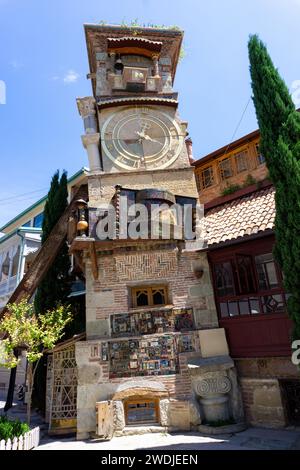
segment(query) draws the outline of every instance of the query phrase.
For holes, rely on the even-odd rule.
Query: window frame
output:
[[[256,142],[255,144],[255,148],[256,158],[257,166],[260,166],[266,164],[266,162],[265,158],[262,154],[259,149],[259,142]],[[260,160],[260,156],[263,160],[263,161]]]
[[[133,308],[153,308],[165,306],[169,304],[168,293],[168,289],[166,285],[151,285],[147,286],[143,285],[141,286],[136,286],[131,288],[131,303]],[[146,305],[138,305],[137,300],[137,292],[142,290],[146,290],[148,297],[148,304]],[[165,302],[161,304],[155,304],[153,301],[153,296],[155,292],[152,291],[160,290],[159,289],[163,290],[163,294],[164,296]]]
[[[39,213],[33,217],[32,226],[34,228],[42,228],[44,217],[44,212],[41,212]],[[36,221],[40,219],[41,217],[41,222],[39,222],[39,225],[36,225]]]
[[[225,181],[234,176],[234,170],[232,162],[232,156],[230,155],[218,161],[218,166],[220,177],[222,181]],[[229,165],[231,174],[228,176],[224,176],[224,174],[222,166],[225,161],[227,161]]]
[[[125,418],[126,426],[130,426],[139,425],[147,423],[159,424],[160,422],[159,402],[158,398],[155,397],[151,398],[147,397],[143,398],[144,397],[137,398],[131,397],[127,399],[126,399],[124,404]],[[130,405],[150,404],[151,403],[155,404],[154,405],[155,419],[153,420],[137,420],[133,422],[128,422],[129,409]]]
[[[234,164],[235,162],[236,173],[239,174],[245,171],[248,171],[249,169],[249,158],[248,160],[249,153],[247,148],[244,148],[233,154]],[[241,169],[239,169],[238,164],[238,158],[242,156],[244,158],[245,166],[245,168]]]
[[[281,270],[273,257],[278,282],[278,286],[273,288],[265,289],[260,289],[258,275],[256,268],[255,260],[256,256],[272,253],[273,245],[263,240],[261,243],[253,241],[248,243],[244,248],[242,243],[237,249],[231,248],[226,248],[220,252],[209,253],[209,259],[211,270],[216,303],[219,318],[221,321],[249,317],[255,317],[275,314],[286,313],[286,294],[283,287],[283,279]],[[216,280],[215,265],[220,264],[230,262],[232,267],[235,295],[220,296],[217,287]],[[240,293],[240,279],[237,271],[236,258],[239,256],[250,256],[252,261],[252,272],[254,288],[254,292],[244,293]],[[269,312],[265,311],[267,297],[281,295],[283,304],[283,308]],[[229,306],[229,302],[236,303],[238,313],[230,315]],[[248,301],[248,313],[241,313],[241,309],[240,302]],[[252,307],[251,302],[258,302],[259,307],[259,311],[255,313],[251,311]],[[226,303],[226,309],[222,312],[225,307]],[[225,311],[227,308],[227,316]]]
[[[201,169],[198,175],[199,185],[199,187],[202,191],[213,186],[215,183],[215,176],[214,171],[214,167],[211,163],[211,165],[204,167],[206,168]],[[210,170],[210,179],[211,183],[207,185],[207,184],[204,183],[205,179],[204,174],[207,170]]]

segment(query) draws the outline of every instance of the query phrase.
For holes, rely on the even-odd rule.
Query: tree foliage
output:
[[[45,277],[39,285],[35,298],[35,308],[37,312],[43,312],[54,307],[59,303],[66,303],[70,290],[69,276],[70,264],[70,260],[68,250],[67,242],[65,242],[48,271]],[[47,239],[56,223],[64,212],[68,204],[67,175],[64,171],[60,178],[58,170],[53,176],[44,211],[44,216],[42,228],[42,245]]]
[[[9,368],[13,368],[17,366],[19,361],[14,354],[14,350],[25,350],[28,363],[28,372],[27,376],[28,388],[28,395],[27,408],[28,422],[30,422],[30,417],[31,399],[35,374],[39,360],[43,355],[46,349],[52,349],[58,340],[63,336],[65,325],[71,321],[71,315],[69,307],[60,305],[55,308],[44,313],[36,315],[34,311],[34,306],[26,300],[23,300],[18,303],[9,304],[7,307],[7,312],[1,322],[1,331],[4,335],[5,339],[1,343],[2,348],[1,352],[0,365]]]
[[[286,85],[274,65],[265,46],[258,37],[255,35],[250,37],[248,47],[249,51],[250,67],[254,103],[261,136],[260,149],[265,158],[273,184],[276,190],[275,199],[276,204],[275,233],[276,240],[274,254],[283,272],[285,289],[289,295],[288,302],[288,312],[294,324],[293,339],[300,339],[300,202],[300,115],[296,110]]]

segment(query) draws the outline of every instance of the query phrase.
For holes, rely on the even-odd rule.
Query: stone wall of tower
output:
[[[103,420],[110,421],[115,432],[121,432],[131,422],[128,418],[128,398],[135,400],[138,408],[147,397],[159,406],[159,412],[149,420],[170,430],[197,430],[202,420],[214,422],[232,417],[238,422],[242,419],[242,414],[234,365],[229,356],[224,330],[218,328],[218,321],[206,252],[192,251],[192,243],[172,240],[154,240],[112,239],[102,244],[101,240],[82,236],[73,241],[83,253],[86,283],[86,341],[76,343],[76,361],[78,366],[77,413],[77,438],[86,438],[96,431],[96,403],[102,401]],[[182,32],[141,29],[143,43],[138,47],[158,47],[149,41],[161,40],[161,56],[149,54],[155,64],[155,74],[150,80],[161,79],[162,86],[156,88],[155,93],[167,95],[153,101],[153,94],[148,99],[145,93],[136,93],[136,99],[132,100],[131,87],[116,90],[117,79],[112,72],[116,71],[115,52],[111,45],[118,37],[128,53],[136,54],[136,48],[131,50],[124,37],[125,30],[131,37],[133,32],[114,27],[87,26],[86,31],[92,83],[95,100],[87,98],[78,101],[86,132],[82,139],[88,153],[91,169],[88,179],[89,209],[105,209],[115,196],[117,186],[127,190],[153,189],[171,194],[169,201],[174,201],[176,196],[199,199],[194,174],[184,142],[187,123],[180,121],[176,109],[178,96],[173,93],[172,86],[182,39]],[[166,129],[170,146],[151,152],[135,150],[133,165],[127,163],[126,156],[114,142],[145,139],[158,145],[156,133],[151,136],[130,125],[124,132],[126,140],[118,127],[123,104],[137,111],[140,105],[148,107],[141,112],[150,115],[159,112],[167,120]],[[133,288],[142,288],[144,297],[139,308],[133,308]],[[96,225],[99,212],[90,210],[90,233],[93,234],[93,212]],[[145,415],[139,420],[133,415],[133,422],[146,424]],[[97,113],[99,134],[94,127]],[[155,302],[153,296],[162,295]],[[105,411],[113,407],[113,414]],[[207,402],[212,403],[207,413]],[[121,100],[126,94],[129,100]],[[132,41],[139,42],[140,36]]]
[[[197,186],[195,180],[193,167],[188,167],[184,169],[174,169],[143,172],[118,173],[117,178],[115,174],[107,174],[91,175],[88,180],[89,202],[89,207],[97,207],[110,202],[115,192],[115,187],[117,184],[124,187],[132,189],[157,188],[167,190],[174,194],[179,195],[198,198]]]
[[[133,381],[138,388],[140,383],[158,383],[165,388],[169,398],[160,402],[165,408],[165,414],[160,423],[171,429],[184,429],[189,430],[200,424],[199,410],[193,394],[193,389],[187,363],[189,357],[201,355],[201,342],[197,330],[216,328],[218,324],[206,255],[201,253],[179,251],[176,247],[165,248],[147,249],[143,247],[132,252],[128,252],[116,249],[114,253],[98,255],[99,276],[97,280],[93,279],[90,262],[88,257],[86,261],[87,296],[86,309],[87,341],[76,343],[76,358],[78,366],[78,389],[77,393],[78,423],[78,438],[87,437],[95,431],[96,416],[95,405],[97,401],[111,400],[121,384]],[[144,285],[156,283],[167,285],[171,303],[174,308],[189,307],[193,309],[195,328],[193,335],[194,352],[183,353],[179,354],[179,373],[171,375],[117,378],[110,378],[110,362],[101,360],[101,344],[111,339],[110,322],[110,315],[130,312],[130,288],[137,285]],[[194,270],[201,268],[204,272],[200,280],[196,278]],[[124,406],[120,401],[119,406]],[[161,336],[157,334],[153,338]]]
[[[131,252],[115,250],[113,254],[102,255],[98,256],[99,275],[98,280],[94,281],[89,261],[86,265],[86,330],[88,339],[109,336],[109,318],[110,314],[127,313],[130,309],[130,288],[138,285],[157,284],[165,284],[168,288],[170,302],[174,308],[181,308],[188,307],[193,309],[196,328],[213,328],[218,326],[218,322],[206,253],[181,252],[178,248],[148,250],[141,246],[138,251]],[[202,269],[204,273],[201,279],[196,279],[194,270],[198,268]]]

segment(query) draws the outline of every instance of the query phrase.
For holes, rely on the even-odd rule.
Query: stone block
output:
[[[256,425],[270,427],[282,427],[285,425],[285,421],[284,412],[282,408],[259,406],[254,405],[250,407],[251,421],[250,419],[251,424]]]
[[[101,375],[101,368],[99,364],[85,364],[83,365],[78,367],[78,383],[83,384],[92,384],[99,381],[99,379]]]
[[[124,409],[123,402],[121,401],[115,400],[117,401],[113,401],[113,406],[114,426],[114,430],[118,431],[122,430],[125,426],[125,422]]]
[[[213,328],[218,326],[218,324],[217,315],[215,311],[211,311],[206,309],[204,310],[198,308],[194,308],[194,314],[196,326],[198,328]]]
[[[87,321],[86,324],[86,334],[88,339],[90,338],[94,338],[106,336],[109,336],[109,324],[108,320],[104,319],[103,320],[99,319],[98,320],[92,321]]]
[[[96,430],[96,410],[94,406],[93,408],[77,409],[77,430],[78,434],[86,433],[89,435],[90,432],[95,432]]]
[[[83,364],[86,364],[88,361],[90,353],[90,345],[86,342],[76,342],[75,345],[75,355],[77,367]]]
[[[161,426],[168,426],[169,422],[169,405],[170,407],[169,400],[167,399],[161,399],[159,403],[160,421]]]
[[[87,309],[91,307],[97,308],[98,307],[110,307],[114,305],[115,303],[114,295],[114,291],[112,289],[108,289],[104,290],[104,289],[100,292],[92,292],[92,294],[91,295],[87,295],[86,300],[86,305]]]
[[[229,351],[225,334],[225,330],[222,328],[213,329],[203,330],[198,331],[201,351],[202,357],[224,356],[229,355]]]
[[[259,406],[259,405],[271,407],[281,407],[282,405],[281,397],[280,393],[279,386],[273,385],[262,385],[261,387],[255,390],[254,391],[254,404]]]
[[[183,401],[177,401],[175,402],[170,402],[169,409],[169,427],[180,430],[190,430],[190,415],[189,402]]]
[[[191,400],[189,405],[190,409],[190,424],[193,426],[197,426],[201,424],[201,419],[200,408],[197,401],[195,400],[192,401]]]

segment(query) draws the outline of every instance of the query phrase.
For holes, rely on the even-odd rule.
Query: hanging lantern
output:
[[[78,216],[77,229],[79,236],[84,237],[86,237],[86,232],[88,228],[88,223],[86,219],[86,212],[87,202],[82,199],[80,199],[76,201],[76,202],[78,210]]]

